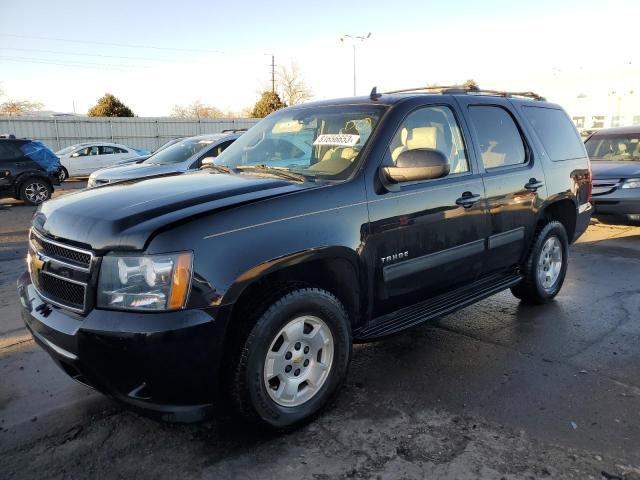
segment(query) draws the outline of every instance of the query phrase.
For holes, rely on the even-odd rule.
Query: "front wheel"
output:
[[[327,403],[345,379],[351,355],[351,336],[347,314],[341,302],[329,292],[315,288],[302,288],[286,294],[272,304],[258,320],[245,340],[241,343],[230,384],[232,404],[244,419],[278,429],[288,429],[302,424],[314,417]]]
[[[50,198],[53,190],[49,183],[39,178],[29,178],[22,183],[19,190],[20,199],[27,204],[33,206],[38,205]]]
[[[564,227],[559,221],[550,221],[538,230],[531,250],[525,262],[522,266],[523,281],[511,289],[514,296],[527,302],[537,304],[543,304],[553,299],[559,292],[565,279],[568,263],[568,237]]]

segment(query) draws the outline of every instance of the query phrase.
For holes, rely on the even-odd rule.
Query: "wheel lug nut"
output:
[[[309,364],[309,359],[305,359],[304,364],[303,362],[304,367],[307,367]]]
[[[300,374],[300,369],[297,369],[294,371],[294,375],[297,376]]]
[[[288,373],[292,370],[292,366],[291,365],[287,365],[285,368],[285,372]]]
[[[300,342],[296,342],[294,347],[296,351],[297,350],[300,350],[301,346]]]
[[[287,352],[285,355],[285,359],[288,360],[290,360],[292,358],[292,354],[291,352]]]
[[[305,354],[308,354],[309,352],[309,346],[305,346],[303,351],[304,351]]]

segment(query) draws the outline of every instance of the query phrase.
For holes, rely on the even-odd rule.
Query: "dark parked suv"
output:
[[[58,157],[42,142],[25,139],[17,139],[12,135],[2,135],[0,139],[0,197],[11,197],[22,200],[29,205],[37,205],[50,198],[54,189],[54,185],[59,185],[59,179],[60,165]]]
[[[542,304],[557,296],[567,272],[568,245],[586,230],[591,214],[589,161],[577,131],[563,110],[533,94],[515,94],[446,88],[403,91],[307,104],[275,112],[245,133],[208,167],[198,172],[101,186],[43,204],[34,217],[30,233],[29,270],[18,281],[24,321],[38,342],[71,377],[131,406],[157,413],[166,420],[195,420],[225,403],[246,419],[277,428],[293,427],[313,417],[341,386],[351,360],[352,343],[376,340],[469,305],[508,288],[523,301]]]

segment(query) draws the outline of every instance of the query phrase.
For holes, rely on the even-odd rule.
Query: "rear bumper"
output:
[[[587,229],[590,223],[591,217],[594,209],[592,203],[585,203],[579,207],[576,222],[576,227],[573,239],[569,239],[574,243]]]
[[[75,315],[47,303],[38,296],[27,272],[17,281],[22,307],[22,318],[36,341],[70,377],[115,399],[167,421],[190,422],[206,418],[213,409],[222,349],[223,330],[220,323],[206,310],[195,310],[150,314],[94,310],[84,317]]]

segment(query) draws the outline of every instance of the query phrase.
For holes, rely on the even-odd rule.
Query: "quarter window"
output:
[[[526,150],[519,130],[510,114],[504,108],[492,106],[471,106],[469,109],[471,121],[475,129],[484,166],[487,169],[523,164],[526,162]]]
[[[585,157],[583,144],[573,124],[562,110],[539,107],[524,107],[524,112],[526,117],[530,121],[542,143],[549,157],[553,161],[558,161]]]
[[[408,150],[428,148],[438,150],[447,157],[450,167],[450,175],[469,172],[469,165],[460,128],[450,108],[445,106],[434,106],[422,108],[413,112],[407,116],[396,133],[389,147],[389,153],[392,164],[396,162],[401,153]]]

